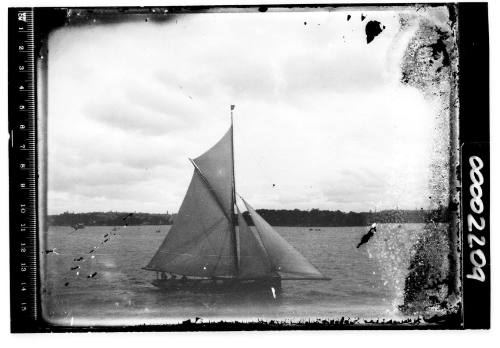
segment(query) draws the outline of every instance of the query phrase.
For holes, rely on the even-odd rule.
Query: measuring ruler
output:
[[[10,8],[8,16],[9,34],[8,49],[9,53],[8,72],[9,88],[8,92],[9,100],[9,131],[10,135],[9,144],[10,216],[10,259],[11,281],[11,331],[16,332],[31,331],[38,318],[39,312],[38,283],[38,213],[37,208],[38,204],[37,181],[38,176],[36,107],[36,79],[35,56],[34,19],[33,9],[23,8]]]

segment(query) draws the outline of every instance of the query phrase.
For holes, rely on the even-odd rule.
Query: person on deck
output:
[[[358,248],[362,245],[368,242],[373,236],[376,231],[376,223],[374,223],[373,225],[372,223],[370,230],[362,237],[360,242],[359,243],[356,248]]]

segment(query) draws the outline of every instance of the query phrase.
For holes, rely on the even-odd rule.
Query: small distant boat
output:
[[[79,229],[84,229],[85,227],[86,226],[82,223],[78,223],[76,224],[75,224],[71,226],[75,231]]]
[[[194,172],[188,189],[175,221],[160,247],[144,270],[156,271],[156,279],[151,283],[160,288],[171,290],[210,291],[243,291],[264,290],[280,293],[282,280],[332,280],[326,277],[280,235],[240,196],[255,226],[251,228],[245,220],[236,203],[234,170],[233,127],[231,113],[231,127],[223,137],[215,145],[202,155],[190,161],[194,167]]]

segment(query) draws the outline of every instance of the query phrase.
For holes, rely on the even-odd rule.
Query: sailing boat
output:
[[[193,291],[244,291],[264,289],[281,292],[281,280],[331,280],[322,275],[313,265],[282,237],[240,196],[254,224],[254,229],[248,225],[236,203],[233,138],[232,105],[231,110],[231,126],[224,136],[211,148],[199,157],[190,160],[194,168],[191,182],[173,225],[155,255],[144,269],[156,272],[156,279],[152,282],[155,286],[166,289],[181,289]]]

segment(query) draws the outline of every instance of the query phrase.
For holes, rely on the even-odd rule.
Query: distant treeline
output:
[[[48,215],[48,224],[52,226],[74,226],[78,225],[93,226],[112,226],[135,225],[168,225],[173,223],[173,219],[175,215],[167,214],[134,213],[122,212],[100,212],[78,213],[65,212],[58,215]]]
[[[295,209],[291,210],[282,210],[262,209],[256,210],[268,223],[274,226],[300,226],[323,227],[362,226],[374,223],[423,223],[432,221],[437,222],[448,222],[448,208],[443,207],[436,210],[387,210],[376,212],[346,212],[312,209],[308,211]],[[142,213],[108,212],[72,213],[67,212],[57,215],[49,215],[48,220],[49,225],[56,226],[75,226],[79,225],[92,226],[151,225],[171,225],[175,220],[176,214],[158,214]],[[248,224],[253,224],[247,212],[243,213]]]
[[[448,210],[444,207],[437,210],[386,210],[378,212],[351,212],[333,211],[314,209],[308,211],[298,210],[277,210],[261,209],[256,211],[271,225],[276,226],[336,227],[351,226],[362,226],[374,223],[423,223],[432,221],[437,222],[448,222]],[[252,224],[248,212],[243,213],[247,223]]]

